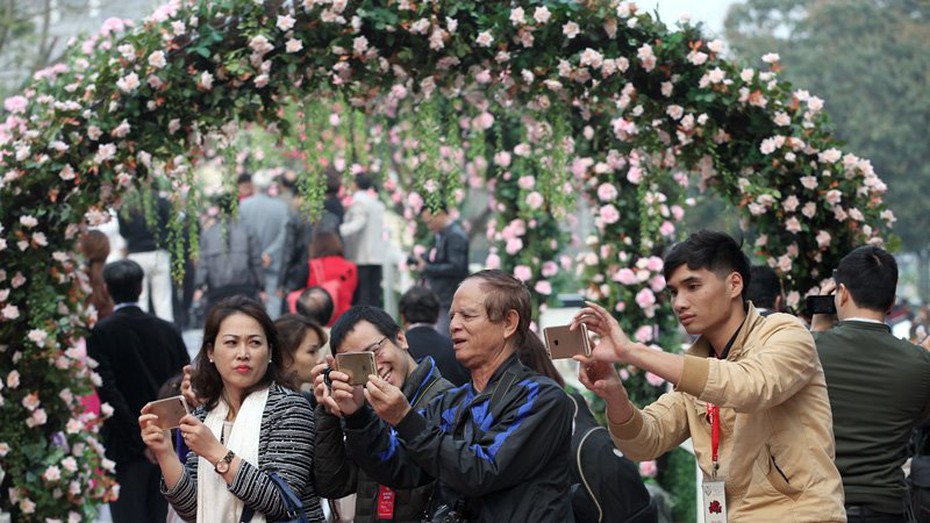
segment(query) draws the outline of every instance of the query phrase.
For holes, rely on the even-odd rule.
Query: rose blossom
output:
[[[548,22],[551,17],[551,13],[546,6],[542,6],[536,8],[533,16],[536,21],[541,24]]]
[[[551,283],[545,280],[539,280],[534,287],[534,290],[540,294],[548,296],[552,291]]]
[[[489,253],[486,259],[485,264],[486,268],[491,269],[499,269],[501,265],[501,259],[497,254],[493,253]]]
[[[133,72],[121,78],[117,82],[117,87],[125,93],[129,93],[133,91],[139,87],[140,83],[139,76],[134,72]]]
[[[523,265],[517,265],[514,269],[514,276],[519,279],[525,282],[530,280],[532,277],[532,271],[529,266]]]
[[[544,198],[538,191],[534,191],[527,195],[526,200],[527,205],[533,210],[537,210],[544,204]]]
[[[635,297],[635,301],[641,308],[646,309],[652,307],[656,302],[656,298],[652,290],[647,288],[644,288],[637,293]]]
[[[295,18],[289,14],[284,15],[278,15],[276,25],[281,31],[287,31],[294,27],[295,23]]]
[[[493,41],[493,37],[489,31],[483,31],[478,34],[476,41],[480,46],[485,47],[490,47]]]

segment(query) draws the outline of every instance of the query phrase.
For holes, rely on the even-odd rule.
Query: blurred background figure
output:
[[[753,303],[760,315],[764,317],[776,312],[783,312],[785,308],[785,300],[780,280],[773,269],[765,265],[755,265],[750,268],[750,282],[747,293],[747,299]]]
[[[271,177],[255,175],[252,179],[253,190],[251,196],[244,196],[240,193],[239,215],[240,221],[248,227],[259,241],[261,250],[262,288],[265,294],[264,304],[273,320],[281,313],[281,300],[277,292],[279,276],[283,263],[284,244],[288,217],[288,208],[284,202],[267,194],[271,184]],[[242,174],[240,180],[247,176]]]
[[[278,281],[278,289],[282,297],[294,291],[306,287],[307,263],[314,233],[333,230],[338,236],[339,227],[343,221],[344,209],[338,197],[341,181],[337,172],[331,169],[326,172],[327,186],[322,213],[317,221],[312,222],[302,209],[303,199],[298,193],[292,197],[284,244],[283,262]]]
[[[87,305],[93,305],[97,312],[98,321],[104,319],[113,312],[114,303],[106,287],[103,277],[103,269],[110,252],[109,240],[106,234],[98,230],[90,230],[81,235],[79,245],[79,250],[85,257],[85,269],[88,276],[91,292],[86,301]]]
[[[319,312],[311,313],[305,310],[304,313],[326,325],[332,325],[339,316],[351,307],[353,295],[359,284],[359,273],[356,265],[344,257],[343,245],[336,231],[319,229],[314,235],[310,248],[310,258],[304,265],[306,274],[302,290],[292,291],[287,297],[290,312],[297,312],[297,301],[302,301],[309,307],[308,299],[314,294],[318,306],[312,308]],[[314,287],[322,288],[327,294],[332,305],[332,312],[328,317],[321,312],[326,308],[322,294],[318,291],[305,294],[306,290]],[[303,294],[304,300],[299,299]]]
[[[471,373],[456,360],[451,339],[436,331],[436,323],[440,313],[439,299],[432,290],[421,286],[413,286],[402,295],[399,305],[401,319],[410,348],[410,353],[417,362],[430,355],[443,377],[456,386],[460,386],[470,381]]]
[[[217,208],[208,213],[200,241],[200,257],[197,267],[193,300],[199,301],[206,295],[208,309],[221,299],[236,295],[241,295],[255,299],[264,298],[260,242],[251,229],[245,226],[240,219],[235,219],[231,214],[233,202],[231,195],[222,195],[217,200]]]
[[[140,308],[147,313],[150,309],[150,300],[155,315],[169,322],[174,322],[173,301],[173,289],[170,272],[170,256],[167,250],[171,205],[167,199],[159,195],[152,202],[155,222],[151,224],[147,222],[146,203],[141,200],[147,196],[143,195],[137,199],[128,201],[119,213],[119,233],[126,241],[127,257],[141,266],[145,276],[139,301]]]
[[[382,278],[382,268],[387,250],[384,240],[384,219],[385,207],[374,192],[371,178],[367,174],[361,173],[355,175],[353,200],[346,214],[345,221],[339,228],[340,233],[345,242],[345,257],[358,266],[358,284],[352,305],[369,305],[381,307],[383,301]]]
[[[428,287],[432,289],[438,297],[440,306],[436,330],[444,336],[449,336],[449,309],[455,292],[459,285],[468,275],[469,241],[467,236],[459,223],[451,217],[446,207],[442,206],[434,212],[424,208],[421,215],[424,222],[435,235],[435,244],[425,258],[417,258],[417,269],[422,273]]]

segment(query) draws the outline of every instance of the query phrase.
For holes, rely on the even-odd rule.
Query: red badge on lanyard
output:
[[[708,402],[707,407],[707,417],[711,425],[712,474],[709,480],[705,478],[702,484],[704,521],[708,523],[725,523],[727,519],[725,484],[723,480],[716,477],[719,467],[718,454],[720,439],[720,430],[719,407]]]
[[[395,492],[391,489],[382,485],[379,485],[378,501],[377,508],[378,518],[382,520],[393,520],[394,507],[395,503]]]

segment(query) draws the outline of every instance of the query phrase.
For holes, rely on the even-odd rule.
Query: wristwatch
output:
[[[216,473],[221,474],[225,474],[229,469],[231,462],[235,456],[234,452],[230,449],[225,456],[215,464],[215,469]]]

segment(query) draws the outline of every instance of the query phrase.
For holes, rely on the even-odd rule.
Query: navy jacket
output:
[[[574,408],[571,401],[556,383],[529,370],[513,355],[497,369],[484,391],[477,393],[471,383],[445,392],[419,411],[412,410],[395,428],[396,434],[366,406],[346,419],[346,442],[362,468],[380,483],[397,488],[409,488],[437,480],[430,511],[442,504],[452,505],[471,522],[573,522],[569,492],[571,427]]]

